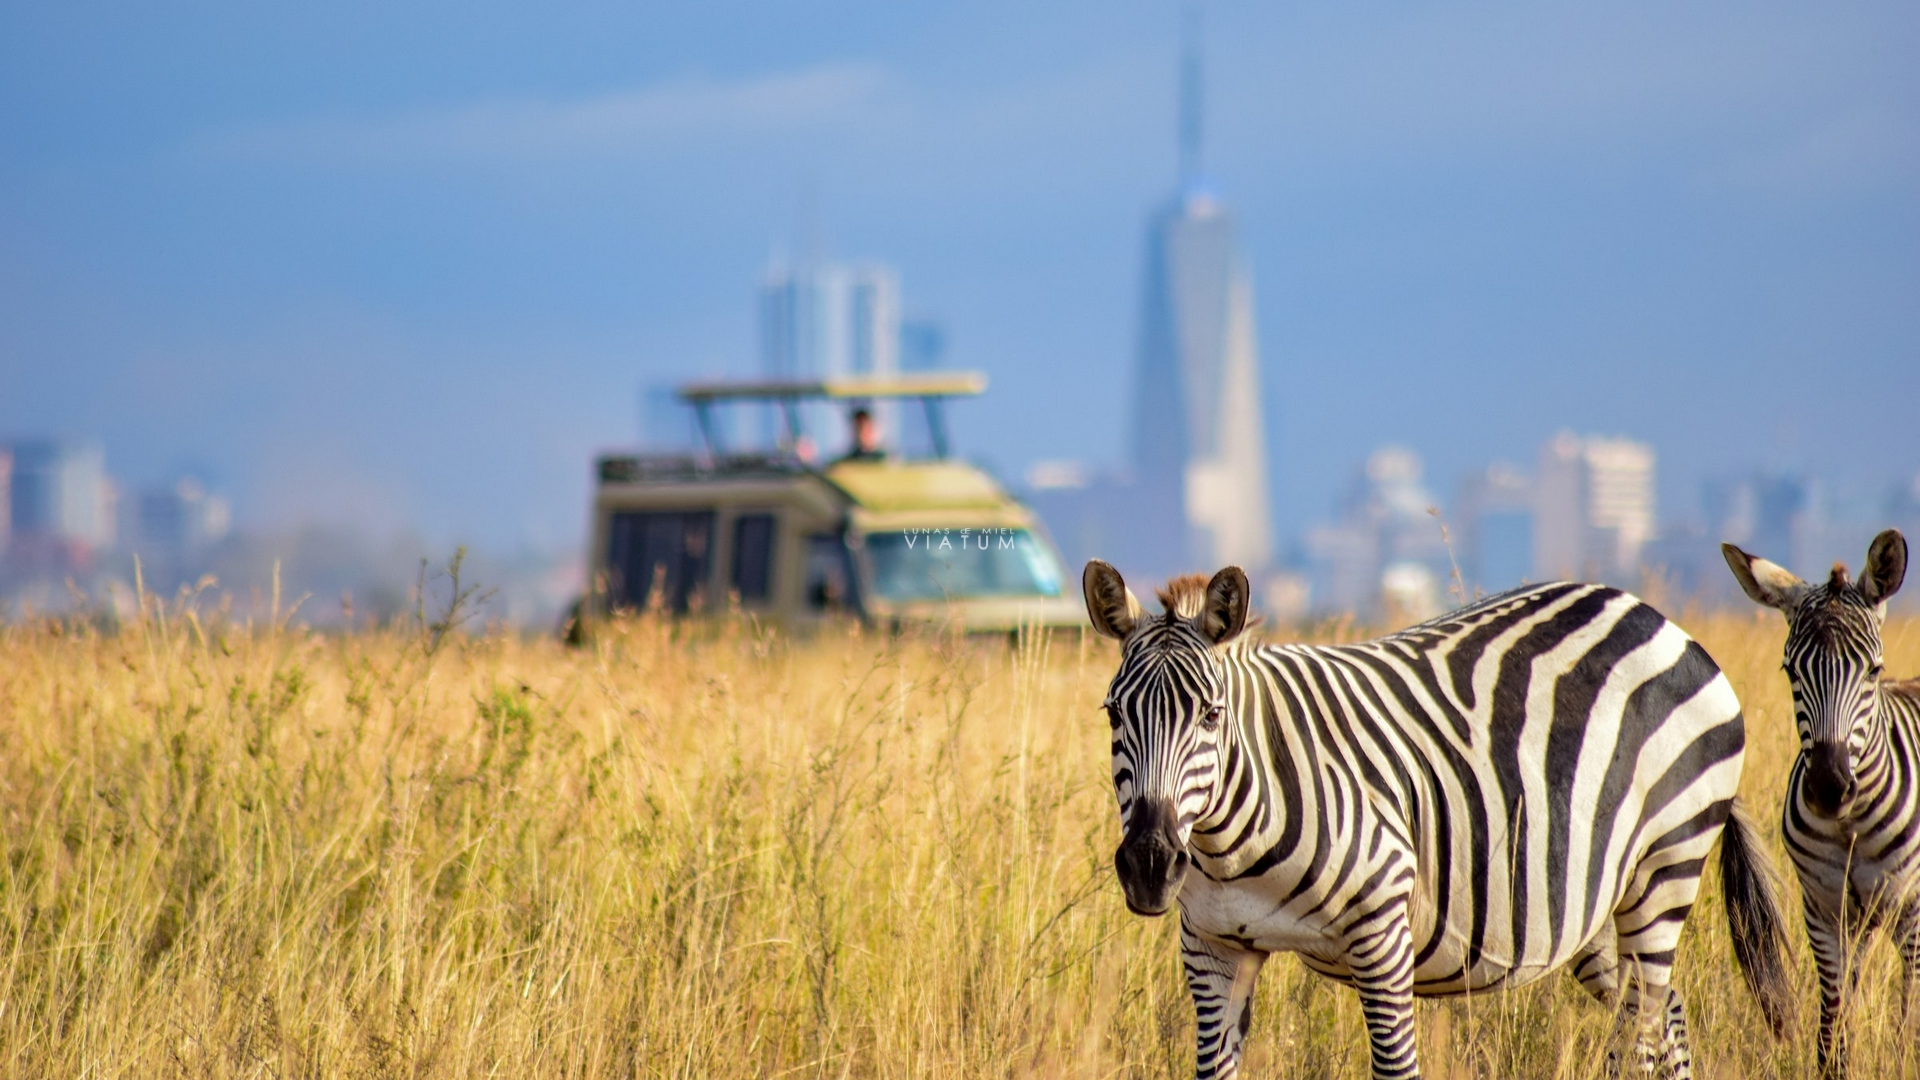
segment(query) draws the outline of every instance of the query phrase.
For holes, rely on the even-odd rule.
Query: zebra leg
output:
[[[1622,988],[1620,1022],[1634,1022],[1634,1058],[1639,1075],[1651,1076],[1657,1068],[1678,1080],[1691,1078],[1691,1056],[1683,1002],[1671,986],[1671,972],[1685,921],[1699,892],[1701,871],[1721,830],[1696,831],[1684,826],[1653,842],[1640,860],[1613,916]]]
[[[1815,958],[1820,992],[1820,1018],[1817,1044],[1820,1075],[1830,1080],[1847,1076],[1848,1039],[1844,1029],[1845,1010],[1857,973],[1853,971],[1852,942],[1841,918],[1819,905],[1809,895],[1805,907],[1806,929]]]
[[[1413,937],[1403,900],[1368,917],[1348,934],[1347,961],[1360,1001],[1371,1044],[1372,1075],[1377,1080],[1415,1080],[1420,1074],[1415,1036],[1413,989],[1415,979]]]
[[[1690,1042],[1683,998],[1672,985],[1654,985],[1636,975],[1627,979],[1607,1061],[1606,1075],[1614,1079],[1621,1075],[1619,1045],[1628,1024],[1634,1027],[1634,1074],[1645,1077],[1663,1074],[1677,1080],[1692,1080]]]
[[[1686,852],[1678,845],[1662,853],[1667,858],[1642,862],[1633,885],[1614,912],[1622,988],[1620,1021],[1634,1023],[1634,1061],[1639,1075],[1651,1076],[1658,1069],[1679,1080],[1691,1078],[1690,1049],[1683,1002],[1671,986],[1671,972],[1683,926],[1699,888],[1698,863],[1693,873],[1665,875]]]
[[[1183,966],[1196,1013],[1197,1044],[1196,1075],[1201,1080],[1232,1077],[1238,1073],[1241,1052],[1252,1020],[1252,997],[1259,970],[1268,954],[1198,935],[1183,918],[1181,928]]]
[[[1569,970],[1579,983],[1602,1005],[1612,1007],[1617,1004],[1619,989],[1617,952],[1611,931],[1606,931],[1573,955]]]
[[[1601,1005],[1617,1009],[1617,1020],[1606,1063],[1606,1077],[1615,1078],[1620,1076],[1619,1044],[1628,1013],[1620,1009],[1620,978],[1619,961],[1613,930],[1609,928],[1575,953],[1568,969],[1577,980]]]
[[[1692,1074],[1689,1036],[1683,998],[1676,988],[1667,986],[1665,1007],[1662,1011],[1662,1036],[1660,1051],[1663,1068],[1675,1080],[1691,1080]]]

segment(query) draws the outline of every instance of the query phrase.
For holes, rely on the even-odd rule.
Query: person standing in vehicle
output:
[[[863,461],[878,462],[886,459],[887,451],[882,443],[879,425],[871,410],[864,406],[856,408],[851,414],[852,445],[848,452],[838,460],[843,461]]]

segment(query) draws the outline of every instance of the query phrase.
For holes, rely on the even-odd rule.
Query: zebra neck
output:
[[[1855,802],[1865,805],[1879,805],[1883,794],[1888,787],[1901,782],[1901,773],[1910,774],[1920,761],[1920,747],[1915,744],[1920,734],[1920,704],[1911,699],[1889,695],[1883,691],[1870,724],[1868,741],[1860,752],[1857,774],[1860,786]]]
[[[1920,733],[1920,697],[1910,692],[1894,692],[1883,686],[1877,703],[1874,729],[1876,738],[1884,740],[1890,738],[1899,741],[1902,736]]]

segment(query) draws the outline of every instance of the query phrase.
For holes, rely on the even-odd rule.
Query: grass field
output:
[[[51,622],[0,626],[0,1077],[1190,1076],[1192,1015],[1179,974],[1175,922],[1128,916],[1109,868],[1117,833],[1100,700],[1115,650],[1072,633],[1007,645],[877,637],[850,629],[800,644],[740,620],[691,629],[642,620],[612,626],[585,650],[505,633],[442,633],[421,624],[337,635],[224,620],[206,604],[153,604],[115,633]],[[1422,1051],[1429,1076],[1597,1077],[1611,1017],[1562,976],[1518,992],[1421,1006]],[[1702,1076],[1812,1076],[1812,973],[1789,885],[1803,1014],[1793,1041],[1772,1043],[1735,970],[1712,877],[1678,963]],[[1261,976],[1250,1075],[1364,1077],[1366,1046],[1354,997],[1278,957]],[[1777,809],[1795,744],[1779,656],[1782,628],[1773,614],[1681,618],[1728,671],[1747,709],[1751,743],[1744,790],[1777,845]],[[1854,1027],[1858,1077],[1920,1076],[1920,1025],[1901,1029],[1900,984],[1888,945],[1871,949]],[[1888,671],[1920,674],[1920,624],[1889,627]]]

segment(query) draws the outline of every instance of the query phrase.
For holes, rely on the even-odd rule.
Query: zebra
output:
[[[1773,563],[1725,543],[1722,554],[1745,592],[1757,603],[1782,610],[1788,623],[1783,665],[1790,684],[1800,751],[1790,773],[1782,817],[1784,840],[1801,884],[1805,924],[1816,961],[1820,991],[1819,1061],[1823,1076],[1844,1076],[1847,1057],[1842,1008],[1856,985],[1855,953],[1864,936],[1889,920],[1901,954],[1904,990],[1909,994],[1920,976],[1920,680],[1882,681],[1882,627],[1886,602],[1903,583],[1908,551],[1903,534],[1889,528],[1872,541],[1861,580],[1850,581],[1844,564],[1835,564],[1826,582],[1813,586]]]
[[[1163,615],[1147,615],[1112,565],[1093,559],[1083,573],[1083,592],[1094,630],[1123,644],[1105,701],[1123,838],[1113,859],[1127,908],[1141,916],[1163,915],[1178,901],[1183,965],[1197,1016],[1197,1077],[1237,1074],[1258,970],[1272,952],[1294,952],[1308,968],[1358,990],[1376,1079],[1419,1076],[1412,999],[1520,986],[1565,965],[1594,997],[1619,1007],[1616,1038],[1633,1017],[1637,1066],[1692,1075],[1683,1004],[1669,982],[1676,946],[1716,838],[1737,960],[1776,1037],[1791,1005],[1773,874],[1735,797],[1745,747],[1741,707],[1720,669],[1684,632],[1633,596],[1599,585],[1553,584],[1517,589],[1376,641],[1328,646],[1255,644],[1246,636],[1250,583],[1239,567],[1176,579],[1159,592]]]

